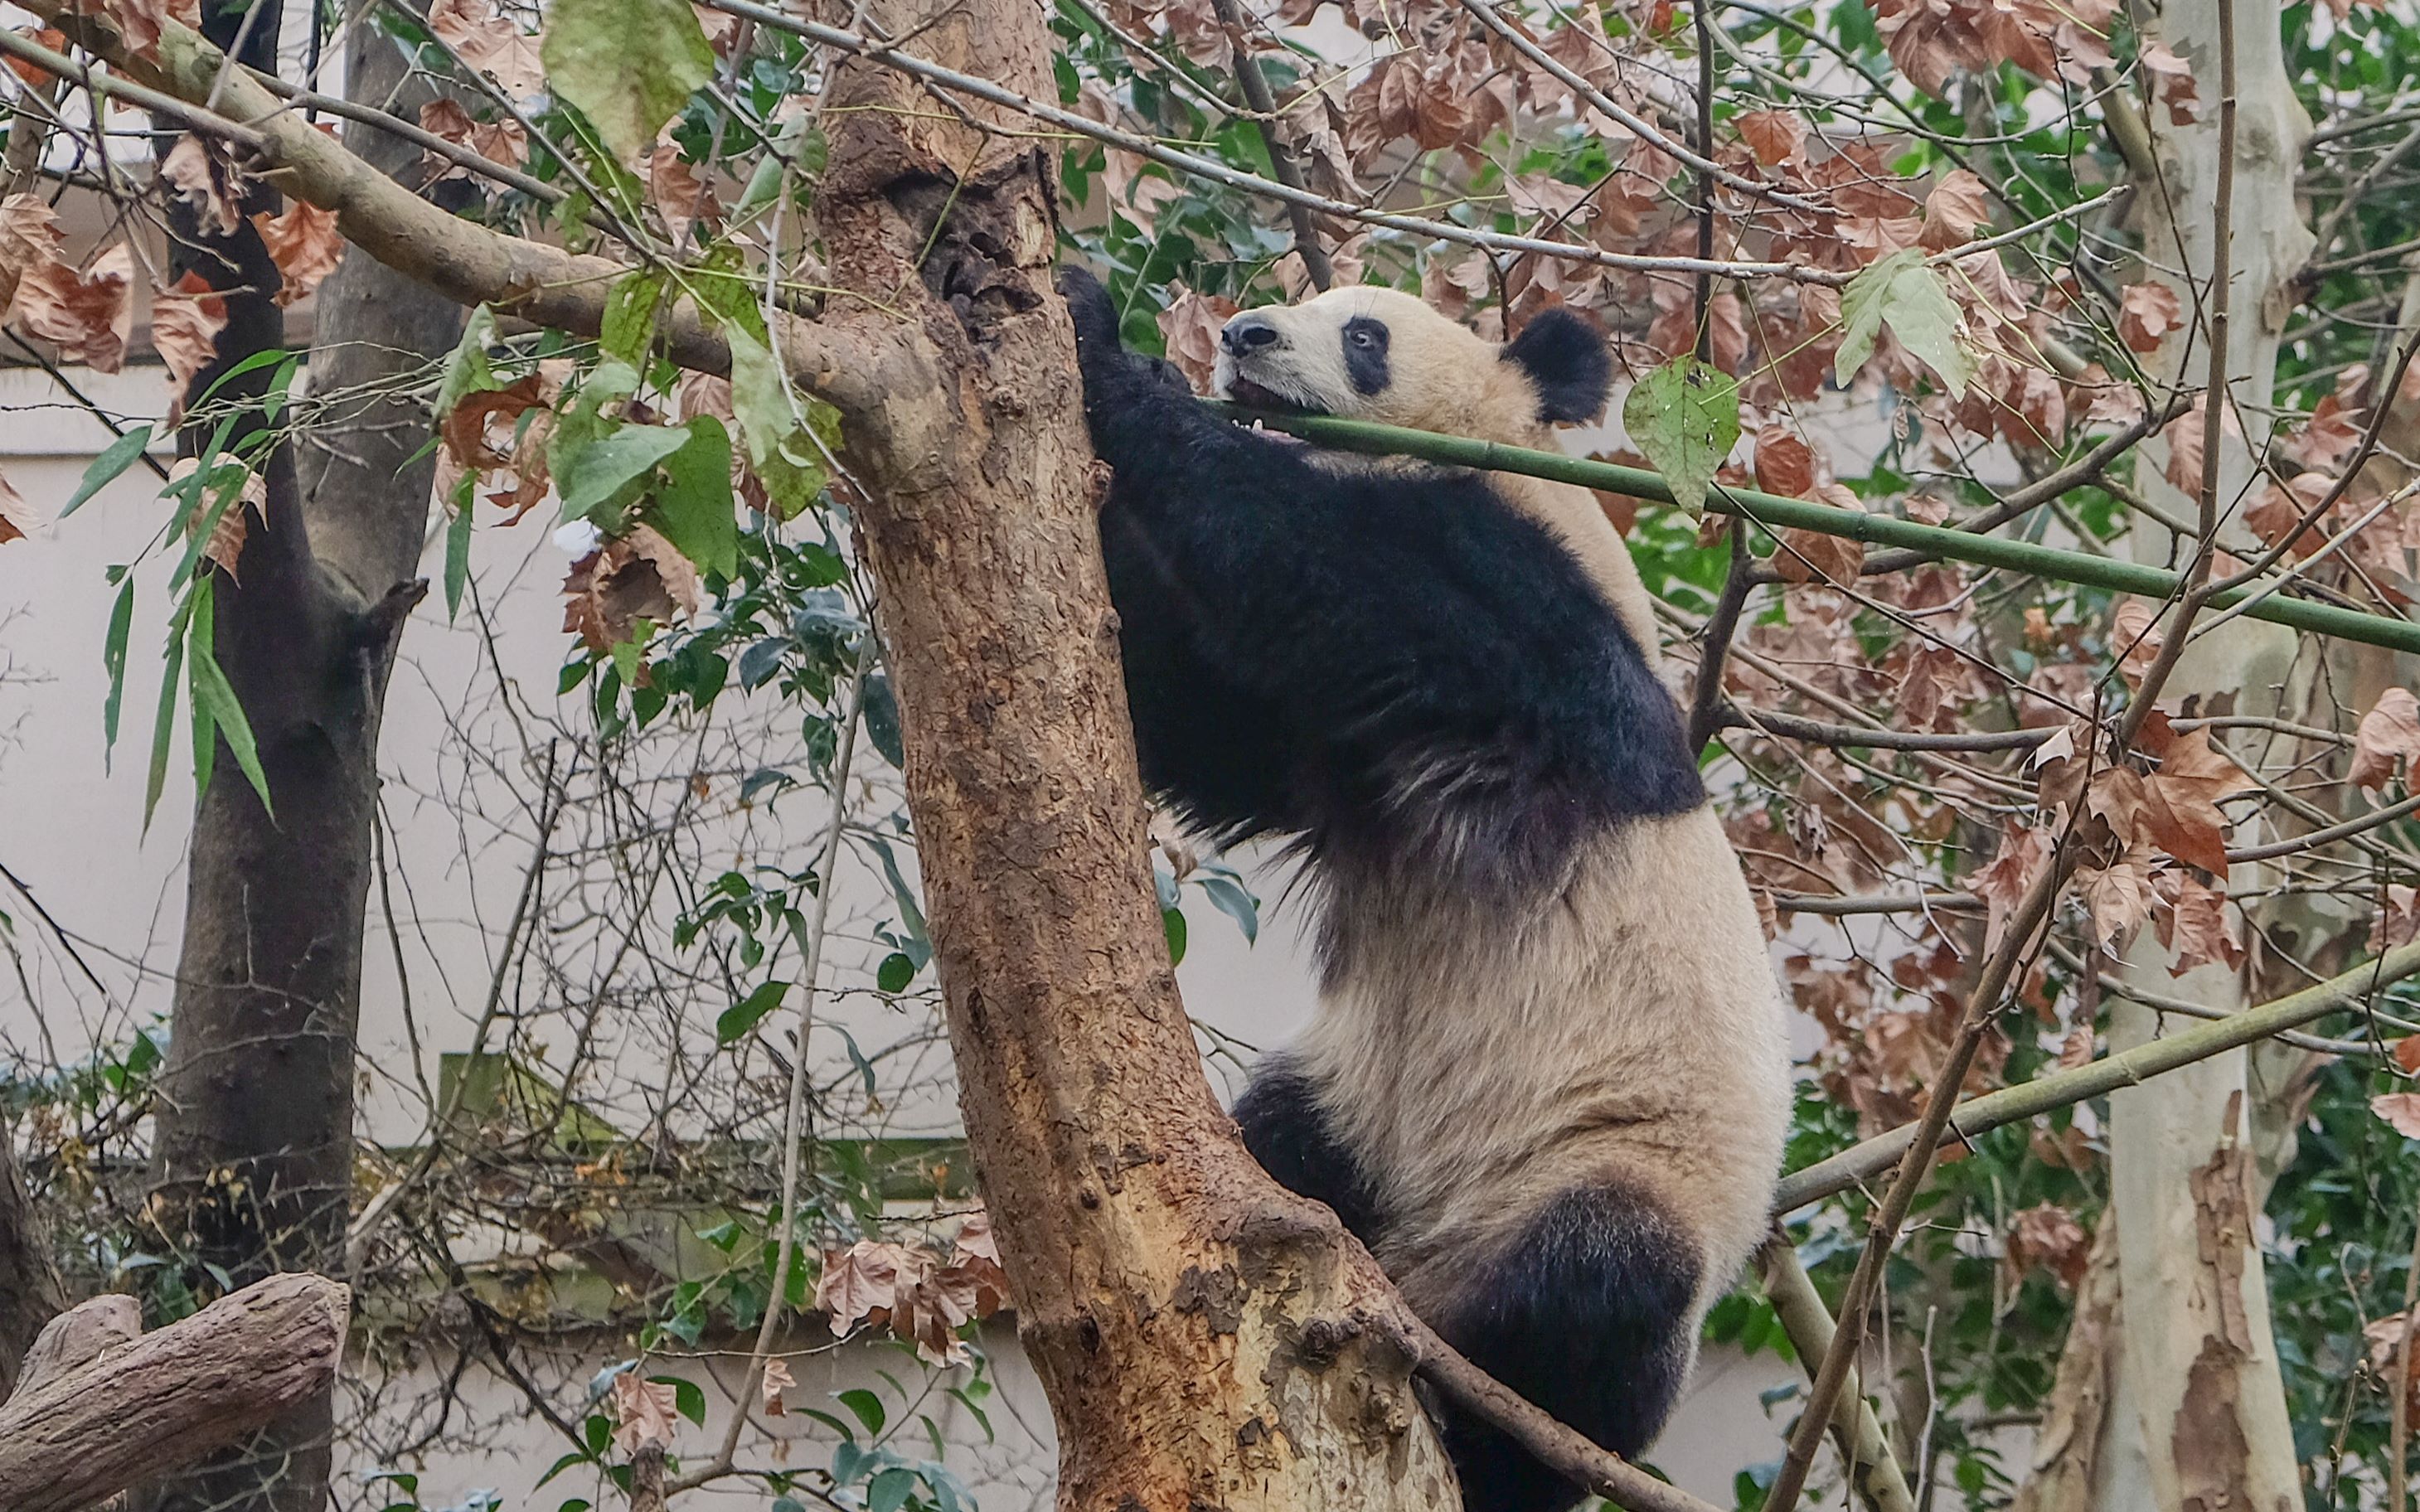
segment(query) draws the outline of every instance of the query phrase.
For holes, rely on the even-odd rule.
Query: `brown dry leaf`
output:
[[[666,142],[656,147],[648,163],[648,193],[675,245],[686,243],[692,222],[703,216],[710,225],[718,217],[720,208],[697,165],[684,160],[678,146]]]
[[[180,137],[160,167],[161,177],[192,209],[196,224],[204,232],[220,237],[231,235],[242,218],[241,204],[245,190],[240,176],[223,149],[199,134],[190,132]]]
[[[69,40],[62,31],[46,25],[19,28],[16,34],[54,52],[65,52]],[[54,77],[49,71],[31,62],[12,56],[8,59],[8,66],[28,85],[36,89],[43,89]]]
[[[897,1243],[861,1239],[846,1251],[828,1253],[813,1305],[827,1316],[834,1336],[845,1335],[863,1320],[885,1321],[895,1303],[903,1273],[912,1273],[917,1264],[912,1251]]]
[[[615,1423],[613,1443],[625,1454],[634,1453],[646,1444],[669,1445],[673,1442],[678,1424],[676,1387],[669,1383],[651,1381],[638,1377],[634,1369],[626,1369],[613,1377],[611,1398]]]
[[[1962,167],[1946,174],[1926,199],[1919,244],[1932,251],[1947,251],[1972,239],[1977,229],[1990,221],[1988,192],[1980,177]]]
[[[499,12],[491,0],[435,0],[427,13],[431,33],[457,52],[465,63],[490,75],[513,100],[520,100],[546,90],[546,77],[537,38],[524,33],[514,20]]]
[[[1779,424],[1766,424],[1756,435],[1754,465],[1757,486],[1767,492],[1788,498],[1807,498],[1816,485],[1815,456],[1811,446],[1802,438]]]
[[[1818,580],[1838,585],[1854,585],[1863,561],[1864,545],[1854,540],[1799,529],[1784,529],[1776,532],[1778,548],[1772,563],[1776,573],[1786,581],[1801,584]],[[1863,513],[1863,503],[1845,486],[1832,483],[1813,490],[1819,501]]]
[[[132,282],[133,264],[131,247],[121,241],[104,250],[82,274],[64,263],[50,263],[27,270],[19,283],[12,315],[28,333],[54,345],[62,363],[83,363],[103,373],[116,373],[122,365],[132,316]]]
[[[2377,1095],[2369,1101],[2373,1112],[2405,1137],[2420,1139],[2420,1093],[2402,1092]]]
[[[453,410],[440,421],[440,435],[451,458],[461,468],[478,472],[510,465],[513,459],[495,444],[489,432],[495,424],[513,425],[526,410],[546,405],[540,378],[533,373],[502,389],[478,391],[463,395]]]
[[[2407,1074],[2420,1074],[2420,1035],[2403,1037],[2392,1042],[2389,1052],[2397,1066]]]
[[[2203,964],[2221,964],[2231,969],[2241,966],[2246,952],[2226,894],[2173,869],[2161,873],[2155,887],[2161,905],[2155,912],[2155,929],[2162,946],[2175,952],[2177,958],[2169,968],[2171,977],[2180,977]]]
[[[8,316],[22,276],[33,270],[60,262],[61,245],[55,211],[37,195],[18,193],[0,201],[0,319]]]
[[[1204,295],[1177,284],[1171,286],[1175,298],[1158,317],[1168,358],[1199,391],[1206,391],[1212,381],[1220,331],[1240,306],[1222,296]]]
[[[2204,415],[2200,409],[2194,409],[2171,423],[2164,434],[2169,455],[2163,473],[2170,484],[2188,498],[2198,498],[2203,485],[2205,450]]]
[[[2040,829],[2018,827],[2012,821],[2003,821],[2001,842],[1993,860],[1969,874],[1967,887],[1985,902],[1987,912],[1986,951],[1995,949],[2021,898],[2052,855],[2051,839]]]
[[[215,353],[217,340],[228,318],[225,301],[195,270],[188,270],[172,289],[154,293],[150,320],[151,341],[169,375],[171,397],[167,424],[178,424],[194,376],[209,364]]]
[[[759,1383],[761,1407],[768,1415],[776,1416],[785,1415],[786,1409],[783,1395],[784,1390],[797,1384],[796,1379],[786,1362],[779,1357],[769,1357],[765,1363]]]
[[[337,267],[347,244],[338,229],[336,213],[298,199],[289,199],[284,210],[273,217],[262,211],[252,218],[283,280],[274,297],[278,305],[287,307],[311,293]]]
[[[2130,599],[2120,604],[2114,612],[2110,639],[2111,649],[2118,655],[2118,671],[2130,688],[2137,688],[2160,654],[2164,637],[2156,624],[2154,609],[2138,600]]]
[[[133,56],[147,61],[156,60],[163,23],[172,19],[198,31],[202,25],[198,0],[95,0],[91,11],[119,35]]]
[[[418,122],[424,130],[504,166],[519,166],[526,156],[527,137],[523,127],[508,116],[494,122],[476,121],[460,103],[451,99],[440,99],[422,105]],[[430,168],[440,170],[434,181],[473,177],[471,169],[431,153],[426,157]]]
[[[661,625],[678,612],[694,612],[700,600],[696,569],[671,543],[649,526],[639,524],[575,563],[566,577],[564,630],[577,632],[590,649],[602,654],[629,640],[642,618]]]
[[[2382,692],[2371,709],[2360,720],[2354,739],[2354,752],[2347,773],[2347,780],[2362,788],[2374,791],[2384,786],[2395,776],[2404,759],[2420,758],[2420,702],[2409,689],[2392,687]]]
[[[1805,120],[1795,112],[1781,110],[1761,110],[1741,115],[1735,121],[1742,137],[1760,164],[1770,167],[1793,163],[1801,161],[1808,132]]]
[[[4,476],[0,474],[0,544],[26,538],[39,522],[32,508]]]
[[[2179,296],[2170,286],[2153,281],[2127,286],[2121,294],[2118,329],[2124,343],[2135,352],[2147,353],[2156,350],[2168,334],[2182,328],[2185,322]]]
[[[2055,1204],[2043,1203],[2014,1214],[2008,1233],[2005,1252],[2009,1268],[2020,1277],[2037,1268],[2047,1268],[2071,1288],[2080,1282],[2086,1268],[2090,1237],[2070,1211]]]
[[[2151,914],[2152,899],[2148,858],[2130,855],[2106,869],[2078,869],[2076,875],[2079,890],[2086,904],[2096,940],[2106,949],[2117,950]]]
[[[231,579],[238,579],[238,564],[255,517],[265,522],[268,504],[266,483],[262,476],[224,456],[214,467],[212,483],[205,488],[197,519],[216,508],[236,471],[242,474],[237,496],[218,515],[203,555],[225,572]],[[200,465],[197,457],[184,455],[172,464],[167,482],[172,485],[191,476]]]
[[[2092,1061],[2095,1050],[2095,1033],[2091,1024],[2078,1024],[2062,1041],[2056,1062],[2060,1069],[2070,1071],[2079,1069]]]
[[[2168,737],[2164,748],[2155,749],[2151,731],[2162,726],[2146,726],[2145,747],[2160,759],[2160,770],[2142,780],[2144,839],[2162,851],[2224,879],[2227,874],[2225,837],[2227,821],[2217,800],[2257,785],[2231,759],[2211,745],[2207,730]]]

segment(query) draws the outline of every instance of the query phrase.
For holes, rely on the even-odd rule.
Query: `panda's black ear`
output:
[[[1556,305],[1532,316],[1500,355],[1526,370],[1539,394],[1541,420],[1551,423],[1582,423],[1597,419],[1606,406],[1612,376],[1612,361],[1604,337],[1585,317],[1566,307]]]

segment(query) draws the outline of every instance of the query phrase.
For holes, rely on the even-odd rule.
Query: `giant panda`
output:
[[[1112,476],[1099,521],[1143,779],[1161,801],[1219,841],[1282,836],[1296,849],[1317,914],[1320,1004],[1299,1041],[1262,1057],[1233,1112],[1249,1149],[1280,1183],[1326,1204],[1368,1244],[1416,1312],[1481,1367],[1609,1450],[1636,1458],[1662,1428],[1693,1362],[1701,1320],[1765,1233],[1791,1101],[1786,1022],[1760,922],[1659,673],[1648,600],[1622,543],[1587,490],[1533,480],[1343,456],[1228,423],[1202,406],[1171,368],[1122,347],[1114,307],[1090,275],[1071,270],[1062,282],[1075,321],[1089,430]],[[1575,314],[1549,310],[1499,347],[1402,292],[1358,286],[1233,316],[1219,337],[1218,392],[1255,406],[1382,421],[1530,447],[1603,409],[1612,366],[1602,338]],[[1448,1408],[1439,1422],[1471,1512],[1555,1512],[1583,1494],[1488,1426]]]

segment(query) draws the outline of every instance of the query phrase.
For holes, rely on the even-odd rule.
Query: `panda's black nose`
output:
[[[1229,353],[1238,356],[1275,346],[1280,339],[1280,332],[1264,317],[1254,314],[1244,314],[1232,318],[1222,329],[1221,343]]]

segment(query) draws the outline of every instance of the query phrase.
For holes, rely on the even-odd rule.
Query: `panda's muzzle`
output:
[[[1282,344],[1282,334],[1274,324],[1259,314],[1247,312],[1232,317],[1221,330],[1220,344],[1230,355],[1239,358],[1265,353]]]

